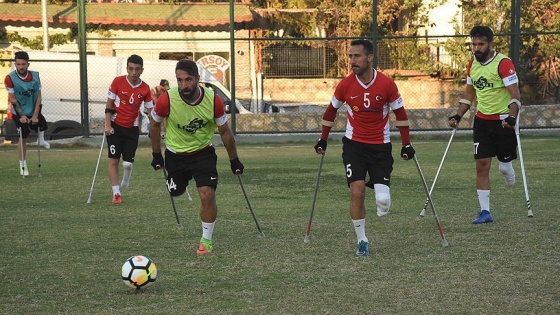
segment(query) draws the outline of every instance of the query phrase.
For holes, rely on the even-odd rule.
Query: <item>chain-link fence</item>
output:
[[[154,88],[163,78],[175,85],[175,65],[177,60],[184,58],[195,60],[205,74],[201,76],[202,83],[213,88],[223,99],[229,111],[236,114],[231,120],[235,133],[319,133],[321,117],[340,79],[350,72],[347,54],[348,43],[355,37],[286,39],[278,36],[262,37],[254,12],[249,5],[235,3],[232,17],[232,5],[222,4],[193,5],[87,4],[85,8],[85,44],[87,79],[81,82],[78,25],[80,21],[75,6],[53,5],[49,39],[56,34],[68,37],[51,44],[50,52],[26,49],[33,46],[22,39],[39,32],[38,24],[27,17],[15,22],[2,19],[0,30],[9,35],[0,39],[8,48],[1,61],[7,64],[16,49],[30,50],[31,69],[40,71],[43,88],[43,114],[52,124],[47,134],[56,137],[81,134],[94,135],[102,132],[107,89],[114,77],[126,74],[126,58],[134,53],[144,57],[144,72],[140,78]],[[446,118],[452,114],[464,88],[464,70],[470,54],[467,35],[448,36],[393,36],[367,37],[376,43],[377,51],[375,63],[379,70],[394,78],[411,117],[412,128],[419,130],[447,129]],[[560,60],[554,57],[537,59],[523,55],[517,60],[523,104],[531,105],[531,112],[524,116],[522,125],[526,128],[556,128],[560,126],[558,115],[560,99]],[[520,34],[523,43],[535,39],[550,42],[560,42],[559,32]],[[510,55],[512,34],[495,34],[496,50]],[[342,108],[333,131],[344,131],[345,112]],[[146,118],[140,125],[143,133],[147,132]],[[26,7],[22,16],[32,15],[30,7]],[[12,17],[20,7],[14,6],[11,10]],[[87,89],[87,100],[84,99],[83,89]],[[4,4],[0,4],[0,17]]]

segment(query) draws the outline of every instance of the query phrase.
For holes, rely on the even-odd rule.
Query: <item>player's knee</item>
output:
[[[131,170],[133,166],[133,163],[132,162],[124,161],[122,163],[124,169],[129,170]]]

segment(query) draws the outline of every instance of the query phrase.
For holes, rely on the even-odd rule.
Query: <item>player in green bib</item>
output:
[[[513,62],[506,55],[496,52],[493,48],[493,31],[487,26],[475,26],[470,33],[474,56],[470,60],[467,66],[467,83],[466,88],[459,102],[459,106],[455,115],[449,118],[449,126],[456,128],[463,115],[468,111],[473,101],[477,100],[476,112],[473,125],[474,155],[476,163],[476,185],[480,208],[479,216],[471,223],[476,224],[493,222],[493,217],[490,211],[490,169],[492,158],[497,156],[498,162],[498,169],[505,179],[506,184],[509,188],[515,184],[515,173],[511,162],[517,158],[517,141],[515,133],[515,126],[517,122],[517,116],[521,106],[518,80]]]
[[[214,133],[217,128],[229,157],[232,174],[243,174],[244,166],[238,158],[234,136],[228,124],[223,102],[211,89],[200,86],[198,68],[197,64],[190,60],[180,60],[176,66],[177,87],[172,88],[160,95],[151,113],[150,129],[153,159],[151,164],[156,171],[164,166],[167,171],[167,186],[169,193],[173,196],[180,196],[185,192],[189,181],[194,178],[201,202],[200,215],[202,226],[202,235],[198,249],[196,254],[203,255],[213,251],[212,237],[217,214],[217,207],[215,193],[218,184],[217,157],[212,142]],[[155,135],[160,135],[161,127],[163,120],[167,119],[165,142],[166,147],[164,160],[161,150],[161,138]]]

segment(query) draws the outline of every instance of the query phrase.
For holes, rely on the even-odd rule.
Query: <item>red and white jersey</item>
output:
[[[331,105],[336,109],[340,108],[346,102],[347,114],[347,120],[345,136],[348,138],[361,143],[375,144],[390,143],[389,109],[394,111],[403,107],[403,102],[395,82],[390,78],[374,69],[374,75],[372,81],[367,84],[362,83],[355,74],[352,74],[342,80],[337,86],[331,101]]]
[[[138,84],[134,86],[129,82],[126,75],[116,77],[110,85],[107,97],[113,101],[116,113],[112,115],[111,120],[122,127],[129,128],[136,126],[138,126],[138,120],[140,109],[143,103],[146,108],[150,108],[153,107],[153,103],[150,88],[146,83],[142,81]]]

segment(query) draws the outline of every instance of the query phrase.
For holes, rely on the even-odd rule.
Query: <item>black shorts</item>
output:
[[[346,173],[347,181],[348,185],[354,181],[365,180],[367,172],[370,177],[369,184],[382,184],[390,186],[390,179],[393,168],[392,143],[378,144],[366,144],[357,142],[344,137],[342,138],[343,148],[342,158]]]
[[[479,159],[490,158],[496,156],[500,162],[509,162],[517,158],[517,141],[514,129],[504,128],[503,129],[501,120],[485,120],[475,116],[473,127],[473,153],[475,159]]]
[[[210,146],[192,155],[183,155],[174,153],[168,150],[165,151],[165,167],[168,173],[167,184],[169,192],[174,196],[178,196],[184,193],[189,181],[194,178],[197,187],[209,186],[216,189],[218,184],[217,157],[214,147]]]
[[[38,124],[32,124],[30,123],[26,124],[22,124],[20,121],[20,116],[16,114],[13,115],[13,119],[17,129],[21,128],[22,136],[23,139],[27,139],[30,133],[30,129],[36,132],[40,131],[44,131],[48,128],[46,120],[44,116],[40,113],[39,112],[38,119]],[[30,120],[32,116],[27,116]]]
[[[126,128],[119,125],[111,121],[111,126],[115,132],[111,135],[107,136],[108,152],[108,158],[119,159],[122,157],[123,161],[133,163],[136,151],[138,146],[139,136],[139,127]]]

